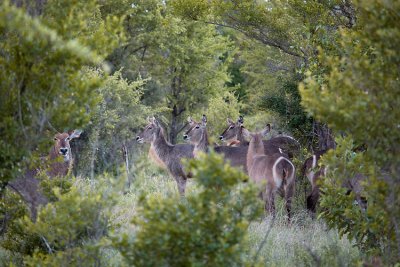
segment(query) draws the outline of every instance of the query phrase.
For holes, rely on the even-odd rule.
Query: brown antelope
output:
[[[210,144],[209,143],[207,130],[206,126],[207,122],[207,118],[204,114],[201,122],[196,122],[189,116],[188,120],[190,127],[183,136],[184,140],[189,142],[194,145],[193,156],[197,157],[199,152],[203,152],[207,153],[209,149]],[[228,146],[214,146],[213,148],[215,152],[223,154],[225,159],[229,161],[232,166],[242,168],[243,171],[247,173],[246,162],[247,147],[245,146],[238,147]]]
[[[185,190],[188,174],[184,171],[181,160],[183,158],[193,158],[193,146],[188,144],[181,144],[173,145],[166,141],[164,131],[158,121],[153,117],[148,122],[148,124],[140,134],[136,137],[136,141],[140,143],[150,143],[150,149],[149,153],[153,158],[157,164],[168,170],[169,173],[173,176],[177,183],[179,193],[184,196]]]
[[[290,222],[291,214],[291,205],[292,199],[295,189],[295,168],[291,161],[280,153],[272,154],[266,154],[266,153],[262,139],[265,129],[260,133],[250,133],[247,129],[243,129],[243,135],[251,137],[247,157],[247,163],[248,173],[251,180],[261,187],[261,193],[266,205],[265,204],[265,209],[275,217],[275,197],[276,193],[280,193],[281,196],[285,198],[286,204],[286,208],[288,215],[288,219]]]
[[[318,166],[318,162],[320,159],[328,150],[322,150],[317,152],[309,158],[307,158],[303,165],[302,169],[302,173],[303,177],[307,176],[311,184],[312,188],[311,192],[306,199],[307,208],[310,212],[315,213],[316,211],[316,206],[319,200],[320,195],[319,180],[327,174],[328,170],[328,166]],[[359,173],[352,177],[344,179],[342,186],[347,189],[347,194],[350,194],[350,192],[354,192],[356,198],[356,202],[364,211],[366,208],[366,200],[362,196],[362,181],[365,180],[365,176]]]
[[[228,126],[218,138],[222,141],[227,142],[228,145],[239,146],[248,146],[250,142],[248,142],[243,134],[243,131],[245,128],[243,124],[244,120],[241,115],[236,123],[229,118],[227,120]],[[288,148],[289,145],[294,145],[298,150],[299,145],[298,141],[293,138],[289,136],[278,136],[280,137],[275,137],[268,140],[263,140],[264,146],[265,146],[265,150],[267,154],[272,153],[281,153],[287,155],[291,155],[291,149]],[[267,124],[265,128],[267,129],[266,134],[270,132],[271,128],[270,124]]]
[[[55,135],[54,140],[55,142],[48,156],[45,161],[48,166],[48,169],[43,169],[50,178],[66,176],[72,167],[73,161],[70,145],[70,140],[80,137],[81,131],[76,130],[66,133],[59,133]],[[41,168],[28,170],[23,177],[18,178],[8,183],[8,186],[19,194],[28,205],[30,210],[32,220],[36,221],[38,205],[44,205],[48,203],[48,199],[40,192],[39,180],[36,178],[42,170]]]
[[[244,127],[243,125],[244,121],[243,116],[239,116],[238,120],[236,123],[232,120],[229,118],[227,118],[227,122],[228,126],[220,136],[220,140],[222,141],[226,141],[228,146],[248,145],[249,142],[245,139],[243,135],[242,130]]]
[[[318,181],[320,177],[325,176],[326,172],[326,168],[324,165],[317,169],[319,158],[320,160],[321,156],[327,152],[327,150],[323,150],[315,152],[311,157],[306,159],[304,163],[302,168],[302,172],[301,172],[303,177],[307,177],[312,187],[311,193],[307,196],[306,201],[306,205],[308,210],[315,213],[316,209],[316,205],[319,199],[319,190]]]

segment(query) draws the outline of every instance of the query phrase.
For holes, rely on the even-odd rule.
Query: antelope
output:
[[[285,198],[286,204],[286,208],[288,215],[288,222],[291,218],[291,203],[295,188],[295,168],[293,164],[290,160],[280,153],[272,154],[266,154],[263,142],[262,141],[262,137],[265,133],[265,129],[259,133],[251,133],[246,129],[243,130],[244,135],[250,137],[250,142],[247,157],[247,166],[250,179],[260,186],[262,198],[265,202],[265,210],[274,216],[275,216],[275,197],[276,193],[280,193],[281,196]]]
[[[184,158],[193,158],[193,146],[188,144],[181,144],[173,145],[166,141],[164,131],[157,120],[153,117],[148,120],[148,125],[144,128],[142,132],[137,135],[136,140],[139,143],[150,143],[150,148],[149,153],[158,165],[166,169],[174,178],[176,180],[179,193],[183,196],[185,192],[187,178],[191,176],[184,171],[181,160]]]
[[[312,188],[311,193],[307,196],[306,201],[307,209],[313,214],[315,214],[317,204],[319,200],[320,195],[320,191],[318,181],[323,177],[327,175],[328,170],[328,166],[322,166],[318,167],[318,162],[320,159],[328,150],[321,150],[312,155],[311,157],[307,158],[303,165],[302,170],[302,175],[307,177],[311,184]],[[366,209],[366,200],[361,196],[363,188],[361,183],[365,178],[365,176],[359,173],[350,178],[347,178],[343,181],[342,186],[347,189],[347,194],[354,192],[356,199],[357,204],[364,210]]]
[[[306,159],[303,165],[302,170],[302,176],[307,177],[312,187],[311,193],[306,197],[306,203],[307,209],[313,213],[315,213],[316,209],[316,205],[319,199],[319,190],[318,181],[321,177],[326,175],[326,167],[322,166],[317,170],[318,162],[322,155],[328,151],[326,150],[322,150],[318,151],[310,157]]]
[[[48,166],[45,170],[48,177],[50,178],[66,176],[72,169],[73,161],[70,145],[70,140],[80,137],[81,131],[77,130],[74,130],[67,133],[57,133],[54,137],[54,144],[49,153],[45,161]],[[26,171],[24,176],[9,182],[8,186],[20,195],[27,204],[30,210],[32,221],[36,221],[38,207],[41,205],[45,205],[48,203],[48,199],[43,194],[40,190],[39,180],[37,178],[42,170],[38,168],[36,169],[30,169]]]
[[[233,146],[248,145],[249,142],[246,141],[244,137],[242,132],[243,126],[244,121],[243,116],[239,116],[239,117],[236,123],[232,120],[229,118],[227,118],[227,122],[228,126],[220,136],[220,140],[223,141],[227,141],[228,146]]]
[[[227,120],[228,127],[223,131],[219,137],[220,140],[226,142],[230,146],[248,146],[250,142],[248,142],[243,134],[243,131],[245,128],[243,124],[244,120],[242,116],[240,116],[236,123],[229,118]],[[281,153],[286,155],[290,154],[287,148],[286,148],[288,144],[295,144],[297,148],[299,145],[298,141],[293,138],[289,136],[280,136],[267,140],[263,140],[264,146],[265,146],[265,150],[267,154],[272,153]],[[265,128],[269,130],[264,132],[267,134],[271,129],[271,125],[267,124]]]
[[[207,153],[209,149],[209,143],[207,130],[206,126],[207,122],[207,118],[204,114],[201,122],[196,122],[189,116],[188,120],[190,127],[185,133],[183,137],[185,141],[189,142],[194,145],[193,154],[195,158],[197,157],[199,152],[203,152]],[[220,146],[216,146],[212,148],[216,151],[215,152],[223,154],[225,159],[229,161],[232,166],[241,168],[247,174],[246,159],[247,147]]]

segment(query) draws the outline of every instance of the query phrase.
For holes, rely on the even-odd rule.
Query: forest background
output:
[[[172,265],[328,265],[393,264],[400,262],[399,195],[399,102],[400,30],[398,26],[400,3],[396,1],[361,0],[355,1],[308,1],[131,0],[52,0],[5,0],[0,3],[0,169],[2,229],[0,259],[6,265],[75,266]],[[209,132],[215,142],[225,126],[226,119],[243,115],[246,127],[252,130],[261,129],[267,123],[273,123],[274,135],[280,132],[294,136],[303,148],[294,159],[297,169],[313,151],[334,147],[322,161],[330,169],[321,186],[324,193],[318,220],[312,220],[304,210],[304,191],[307,182],[298,174],[296,205],[296,219],[289,227],[279,215],[277,221],[261,219],[259,203],[250,184],[241,184],[242,174],[223,165],[220,159],[212,154],[189,165],[198,176],[190,182],[187,199],[179,200],[173,180],[167,174],[148,163],[146,146],[135,144],[135,136],[145,124],[148,116],[156,115],[163,125],[172,144],[181,143],[188,115],[197,119],[207,113]],[[31,222],[25,205],[17,195],[8,190],[7,184],[30,168],[41,164],[41,157],[47,153],[55,133],[82,128],[82,136],[71,143],[76,164],[68,177],[41,180],[41,185],[53,201],[41,209],[36,222]],[[341,185],[345,179],[359,173],[365,176],[363,196],[369,201],[365,211],[354,205],[354,194],[348,194]],[[225,185],[220,193],[212,189],[220,187],[215,180]]]

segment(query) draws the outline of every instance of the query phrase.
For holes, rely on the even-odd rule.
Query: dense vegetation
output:
[[[89,0],[5,0],[0,3],[0,218],[0,262],[6,266],[215,266],[362,265],[393,265],[400,262],[400,182],[399,81],[400,55],[399,1],[369,0],[344,1],[178,0],[115,0],[111,1]],[[215,143],[226,126],[226,119],[244,115],[244,125],[251,130],[261,129],[267,123],[273,123],[272,136],[282,132],[298,139],[302,148],[293,161],[299,171],[305,158],[315,151],[331,148],[318,164],[327,166],[326,176],[319,182],[322,194],[317,218],[313,219],[304,209],[305,193],[309,188],[308,182],[298,170],[293,221],[287,224],[279,201],[277,218],[264,218],[256,190],[245,174],[223,163],[223,159],[213,152],[185,163],[185,167],[193,176],[188,185],[185,199],[178,196],[176,185],[170,175],[147,159],[148,146],[135,143],[136,134],[146,125],[147,116],[156,115],[171,144],[181,143],[188,116],[198,119],[207,113],[210,142]],[[72,129],[83,129],[81,137],[70,142],[75,163],[72,170],[64,177],[48,177],[46,157],[55,135]],[[40,208],[36,221],[31,220],[28,205],[10,188],[10,182],[36,171],[40,187],[49,202]],[[356,204],[359,196],[342,186],[354,176],[363,176],[361,196],[368,203],[365,209]]]

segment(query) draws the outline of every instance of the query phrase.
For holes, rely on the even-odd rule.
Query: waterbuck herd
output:
[[[235,122],[230,119],[226,120],[228,125],[218,138],[226,144],[223,145],[210,144],[207,131],[207,118],[203,114],[202,121],[196,122],[189,116],[188,121],[188,128],[183,137],[186,143],[173,145],[166,140],[164,131],[157,119],[153,117],[148,119],[148,123],[136,138],[137,143],[150,143],[149,155],[157,165],[167,170],[176,181],[179,193],[184,197],[187,179],[193,176],[183,166],[182,159],[197,158],[200,152],[207,153],[211,148],[216,152],[223,155],[224,159],[234,167],[241,168],[259,188],[260,196],[265,203],[265,211],[275,216],[275,196],[278,194],[284,198],[289,221],[291,217],[291,205],[295,189],[296,172],[295,167],[291,160],[294,152],[293,147],[299,148],[299,143],[293,138],[289,136],[279,136],[266,140],[262,139],[271,131],[271,127],[268,123],[260,132],[250,132],[244,125],[243,116]],[[54,138],[55,143],[47,157],[42,159],[42,164],[48,168],[27,170],[23,176],[8,183],[8,187],[18,193],[27,204],[29,208],[32,221],[36,220],[39,205],[45,205],[49,201],[39,188],[39,175],[45,173],[50,178],[67,175],[71,170],[73,160],[69,141],[80,136],[81,131],[72,131],[67,133],[58,133]],[[316,207],[319,197],[319,191],[318,180],[326,174],[328,168],[324,166],[318,167],[319,158],[327,151],[318,151],[304,162],[302,173],[310,181],[312,189],[306,200],[308,210],[315,213]],[[349,180],[344,186],[357,193],[361,192],[359,181],[363,178],[359,176]]]

